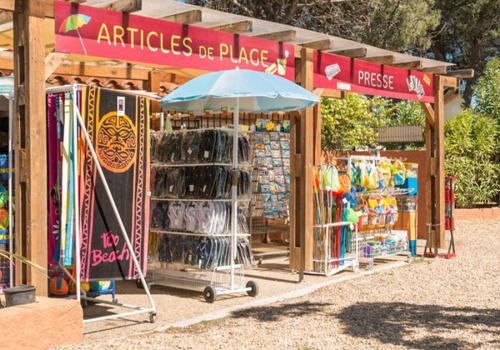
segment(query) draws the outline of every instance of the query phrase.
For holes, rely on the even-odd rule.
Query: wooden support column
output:
[[[321,101],[313,108],[314,112],[314,136],[313,140],[314,150],[313,149],[314,155],[314,161],[312,165],[317,166],[321,165],[322,159],[321,136],[322,119],[321,108]]]
[[[427,209],[427,223],[433,225],[434,235],[434,242],[430,242],[431,246],[435,248],[444,248],[445,244],[445,196],[444,181],[445,177],[444,158],[445,151],[444,146],[444,88],[446,81],[443,77],[436,75],[434,80],[435,104],[423,103],[421,104],[426,116],[426,131],[425,138],[428,167],[428,174],[426,175],[428,183],[429,193],[422,193],[426,197]]]
[[[15,163],[16,225],[16,251],[38,265],[47,267],[47,191],[45,89],[44,2],[33,0],[16,0],[14,16],[14,49],[16,138],[15,151],[16,159]],[[36,285],[37,289],[37,295],[44,296],[48,294],[46,273],[17,262],[16,267],[16,283],[24,283]]]
[[[435,94],[434,115],[435,119],[434,138],[435,149],[436,149],[434,160],[435,166],[433,170],[435,171],[434,182],[434,192],[435,198],[433,202],[435,206],[434,210],[435,212],[436,224],[440,225],[436,227],[435,246],[438,247],[444,248],[445,244],[445,169],[444,165],[445,159],[444,132],[444,125],[445,121],[444,114],[444,78],[438,75],[439,76],[435,76],[434,84]]]
[[[297,193],[295,197],[295,208],[296,215],[294,224],[295,226],[295,236],[300,239],[296,243],[300,243],[300,268],[299,270],[302,281],[304,271],[310,271],[312,267],[313,237],[313,189],[312,185],[313,177],[314,149],[314,108],[310,108],[301,112],[299,124],[300,124],[300,133],[297,134],[296,147],[296,167],[299,177],[295,177]],[[303,88],[313,91],[313,50],[308,48],[302,48],[300,51],[300,59],[296,62],[297,76],[297,80]]]

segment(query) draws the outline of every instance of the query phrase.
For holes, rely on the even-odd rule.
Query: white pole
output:
[[[153,310],[156,312],[156,307],[153,299],[151,295],[141,268],[133,249],[122,220],[119,212],[117,208],[113,197],[100,164],[93,145],[89,136],[82,118],[78,109],[76,109],[77,117],[87,145],[90,150],[98,171],[99,175],[104,187],[113,210],[115,216],[118,222],[122,235],[129,250],[134,264],[138,271],[140,279]]]
[[[80,229],[79,208],[80,210],[79,201],[78,170],[78,124],[77,119],[78,101],[77,96],[78,88],[74,84],[72,93],[73,107],[73,171],[75,179],[74,180],[74,222],[75,244],[75,256],[76,278],[76,297],[78,301],[80,301],[81,295],[81,285],[80,246]]]
[[[10,252],[9,261],[9,283],[12,288],[14,284],[14,271],[13,256],[11,255],[13,252],[13,238],[15,225],[12,214],[13,210],[13,205],[12,201],[13,195],[13,152],[14,128],[14,97],[11,92],[9,95],[9,121],[8,152],[8,203],[9,237],[9,254]]]
[[[238,177],[234,178],[234,175],[236,175],[236,171],[238,168],[238,155],[239,151],[238,147],[239,125],[239,96],[236,99],[236,106],[233,115],[233,149],[232,164],[233,172],[231,194],[231,265],[231,289],[235,288],[234,284],[235,274],[235,264],[237,244],[237,212],[238,208],[237,201],[237,191]]]

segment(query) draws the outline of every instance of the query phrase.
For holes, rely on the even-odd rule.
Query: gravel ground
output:
[[[83,344],[63,349],[256,349],[407,349],[500,349],[500,220],[491,221],[458,222],[457,241],[458,258],[454,259],[417,260],[407,267],[324,288],[308,296],[273,305],[238,312],[231,317],[186,328],[170,329],[164,332],[133,336],[128,333],[119,339],[109,339],[97,342],[89,339]]]

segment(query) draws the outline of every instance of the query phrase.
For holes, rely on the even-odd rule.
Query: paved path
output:
[[[310,295],[277,304],[237,312],[225,319],[203,323],[187,328],[178,328],[136,336],[128,336],[129,329],[125,331],[123,337],[97,341],[90,339],[76,348],[81,349],[262,349],[407,349],[500,349],[500,221],[458,222],[457,242],[458,258],[451,260],[418,260],[406,267],[323,288]]]

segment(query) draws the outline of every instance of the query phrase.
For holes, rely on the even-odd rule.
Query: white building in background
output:
[[[444,113],[446,121],[461,113],[463,109],[464,100],[462,96],[459,91],[460,90],[454,91],[453,89],[446,92],[444,98]]]

